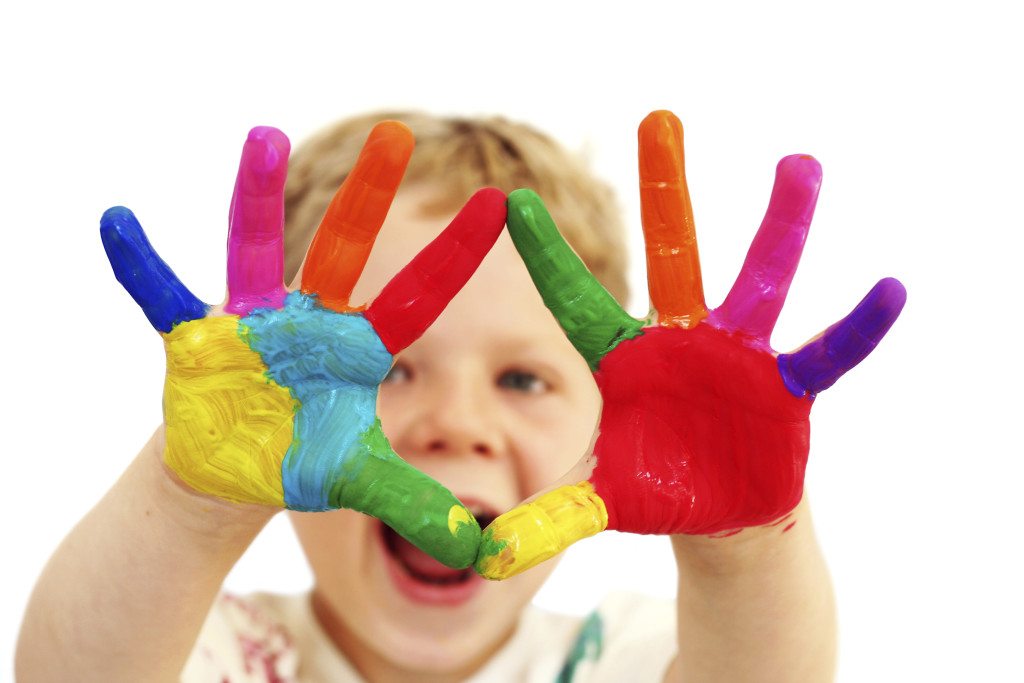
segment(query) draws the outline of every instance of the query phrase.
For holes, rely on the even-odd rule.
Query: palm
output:
[[[820,185],[820,167],[812,157],[796,154],[780,161],[769,207],[734,286],[721,306],[710,311],[705,305],[693,217],[683,169],[682,127],[669,112],[654,112],[640,126],[640,175],[641,201],[654,325],[630,317],[601,287],[562,240],[539,198],[527,190],[509,195],[509,230],[545,302],[592,370],[603,397],[603,409],[593,450],[569,476],[574,479],[501,516],[486,529],[477,569],[490,578],[505,578],[537,564],[576,541],[606,528],[641,533],[684,534],[722,534],[783,519],[801,500],[809,443],[809,413],[814,396],[863,359],[891,326],[905,301],[905,291],[895,279],[881,280],[848,316],[793,354],[776,354],[769,339],[782,307],[807,234]]]
[[[167,372],[164,399],[167,442],[165,457],[181,478],[195,488],[242,502],[282,505],[298,510],[319,510],[359,506],[358,486],[340,487],[349,480],[345,467],[360,461],[359,447],[375,432],[375,406],[378,387],[393,359],[366,318],[358,313],[343,314],[320,307],[314,298],[296,292],[289,295],[281,309],[259,308],[244,316],[217,316],[181,323],[166,334]]]
[[[447,565],[467,566],[476,554],[480,531],[470,513],[448,491],[397,457],[384,437],[375,410],[378,387],[397,353],[420,335],[467,280],[495,240],[504,223],[504,195],[487,189],[474,196],[449,227],[398,274],[364,312],[347,303],[412,152],[412,138],[405,127],[390,121],[373,130],[356,165],[331,204],[306,257],[300,289],[290,292],[282,284],[283,190],[289,141],[276,129],[254,128],[246,144],[232,201],[228,249],[228,297],[222,311],[215,311],[191,294],[153,250],[132,213],[118,206],[105,213],[100,232],[116,275],[164,338],[167,358],[164,406],[167,440],[164,461],[185,483],[200,492],[231,500],[311,511],[348,507],[376,516]]]
[[[624,341],[604,358],[595,376],[605,402],[594,450],[596,466],[590,479],[608,507],[610,528],[641,533],[713,533],[768,523],[784,515],[799,502],[808,451],[810,401],[792,396],[780,380],[773,355],[745,344],[742,340],[704,323],[689,330],[648,327],[642,336]]]

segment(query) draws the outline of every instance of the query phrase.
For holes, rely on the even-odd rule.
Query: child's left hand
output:
[[[894,322],[905,301],[905,290],[896,279],[882,279],[848,316],[794,353],[779,354],[770,348],[769,339],[794,274],[814,210],[821,177],[820,165],[810,156],[794,155],[780,161],[769,207],[738,278],[722,306],[710,311],[705,308],[692,214],[683,170],[682,127],[670,112],[654,112],[640,126],[641,197],[651,297],[657,320],[652,326],[631,317],[602,288],[565,243],[537,195],[519,190],[509,197],[508,227],[544,301],[593,370],[604,403],[594,448],[558,487],[500,516],[485,530],[477,570],[488,578],[503,579],[530,568],[581,539],[608,528],[637,533],[722,535],[781,521],[801,501],[809,444],[809,413],[814,397],[867,356]]]

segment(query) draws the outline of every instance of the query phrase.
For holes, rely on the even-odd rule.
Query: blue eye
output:
[[[547,390],[548,384],[536,375],[528,371],[516,370],[510,370],[502,373],[499,377],[497,383],[501,387],[524,393],[541,393]]]
[[[412,375],[411,371],[408,367],[401,363],[396,363],[390,370],[381,383],[383,384],[402,383],[409,381]]]

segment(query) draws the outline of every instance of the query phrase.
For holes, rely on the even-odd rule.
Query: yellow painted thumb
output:
[[[585,482],[559,487],[498,517],[484,531],[479,553],[475,566],[476,571],[487,579],[496,580],[506,579],[530,568],[556,555],[573,543],[602,531],[607,527],[608,519],[605,504],[590,482]]]

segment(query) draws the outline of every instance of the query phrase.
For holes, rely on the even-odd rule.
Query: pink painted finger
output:
[[[506,221],[506,195],[495,188],[484,188],[474,194],[446,229],[428,245],[387,284],[365,313],[390,353],[396,354],[417,339],[439,315],[470,278],[495,242]]]
[[[244,316],[254,308],[282,306],[286,291],[283,282],[283,262],[284,188],[290,144],[285,134],[273,127],[256,127],[251,130],[243,149],[229,214],[228,254],[227,258],[228,300],[224,310]]]
[[[739,275],[723,304],[710,315],[708,321],[715,327],[751,336],[766,348],[783,305],[798,264],[810,226],[820,187],[822,174],[820,164],[810,155],[791,155],[782,159],[777,166],[775,184],[766,214],[749,250]]]

